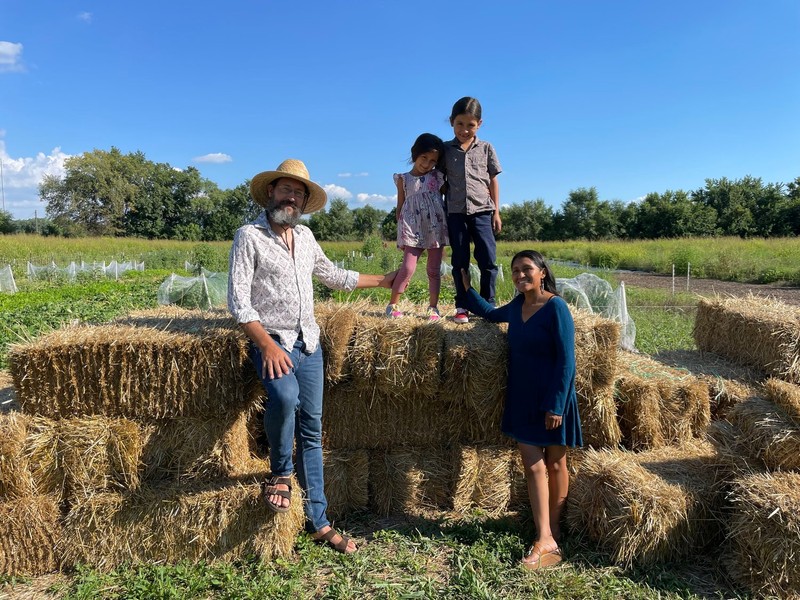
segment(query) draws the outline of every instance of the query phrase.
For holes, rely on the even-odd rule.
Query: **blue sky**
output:
[[[673,0],[669,1],[531,0],[523,2],[389,2],[303,1],[151,2],[0,0],[0,140],[5,208],[19,219],[45,215],[36,188],[44,173],[62,173],[64,158],[96,149],[143,152],[149,160],[183,168],[193,165],[222,188],[231,188],[293,156],[306,162],[313,179],[354,207],[368,203],[386,210],[395,204],[392,173],[405,171],[411,144],[417,135],[428,130],[446,139],[453,136],[447,118],[454,101],[466,94],[480,99],[485,122],[478,135],[495,145],[504,170],[499,179],[502,205],[540,198],[557,209],[575,188],[595,186],[602,200],[635,201],[650,192],[703,187],[705,178],[756,176],[767,182],[789,182],[800,175],[800,3],[796,0]]]

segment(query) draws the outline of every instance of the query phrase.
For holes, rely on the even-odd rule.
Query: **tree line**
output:
[[[191,166],[183,170],[147,160],[142,152],[124,154],[114,147],[110,151],[96,150],[67,159],[64,176],[45,176],[38,190],[49,217],[36,230],[41,233],[70,236],[97,235],[205,241],[230,240],[236,229],[256,216],[259,209],[249,197],[249,181],[224,191]],[[640,201],[600,200],[596,187],[572,190],[559,209],[553,209],[540,198],[501,208],[503,227],[498,240],[647,239],[699,236],[779,237],[800,235],[800,177],[789,183],[765,183],[759,178],[746,176],[739,180],[707,179],[700,190],[652,192]],[[325,210],[309,215],[308,224],[319,240],[353,240],[375,235],[394,240],[396,234],[395,213],[368,206],[350,209],[345,200],[337,198],[329,202]],[[31,221],[13,221],[8,213],[0,212],[0,233],[31,230]]]

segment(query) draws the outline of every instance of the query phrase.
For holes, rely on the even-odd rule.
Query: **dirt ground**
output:
[[[762,297],[770,297],[795,306],[800,306],[800,287],[783,286],[771,284],[748,284],[708,279],[690,279],[688,292],[706,296],[717,294],[724,296],[744,296],[751,294]],[[673,281],[671,276],[632,271],[619,271],[614,274],[628,286],[632,286],[653,289],[661,289],[671,291],[673,287]],[[675,292],[687,292],[686,278],[675,277]]]

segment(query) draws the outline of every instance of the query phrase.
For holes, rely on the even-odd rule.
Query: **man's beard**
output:
[[[271,221],[278,225],[294,228],[300,221],[301,214],[296,206],[288,204],[280,205],[273,204],[267,208],[267,213]]]

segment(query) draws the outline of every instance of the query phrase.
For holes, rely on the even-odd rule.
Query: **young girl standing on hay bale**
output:
[[[440,270],[444,248],[448,243],[447,228],[442,191],[444,183],[444,176],[441,168],[444,157],[444,147],[441,139],[431,133],[423,133],[416,140],[411,149],[412,169],[407,173],[393,175],[397,188],[397,246],[404,252],[403,261],[392,288],[390,302],[386,309],[386,317],[395,318],[402,316],[397,306],[400,297],[407,287],[416,269],[418,259],[424,251],[428,250],[427,272],[429,288],[429,305],[427,312],[430,321],[438,321],[440,317],[438,304],[441,282]]]
[[[491,322],[507,322],[509,351],[507,396],[501,431],[517,441],[525,469],[528,492],[537,533],[532,547],[521,563],[527,569],[537,569],[561,562],[561,552],[558,545],[560,534],[560,518],[567,496],[569,481],[566,460],[567,447],[582,446],[582,436],[575,386],[574,323],[566,302],[557,295],[554,275],[540,253],[525,249],[514,256],[511,263],[512,280],[519,293],[510,303],[496,309],[471,288],[467,269],[461,271],[468,307],[473,312]]]

